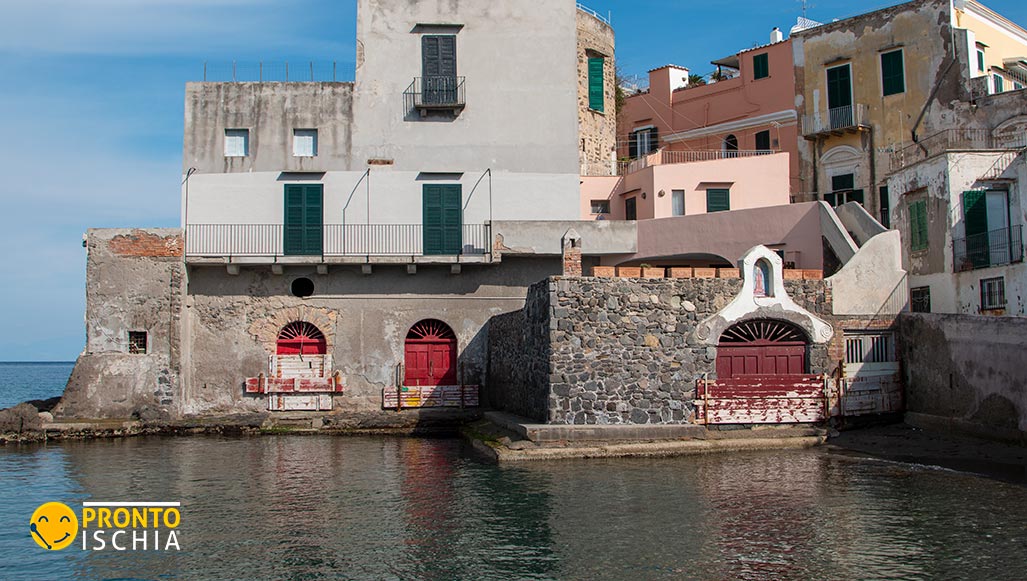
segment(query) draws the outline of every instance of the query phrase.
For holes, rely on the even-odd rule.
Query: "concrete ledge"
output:
[[[926,430],[945,433],[954,433],[978,438],[1027,446],[1027,433],[1014,429],[992,427],[963,419],[911,412],[905,412],[904,423],[914,427]]]
[[[707,431],[704,427],[692,424],[656,424],[652,425],[638,424],[616,425],[554,425],[534,423],[529,420],[503,412],[490,411],[484,414],[485,418],[499,426],[512,432],[523,438],[537,443],[552,442],[578,442],[599,441],[610,442],[668,440],[687,438],[706,438]]]

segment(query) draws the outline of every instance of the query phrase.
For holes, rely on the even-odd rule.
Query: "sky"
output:
[[[184,84],[203,78],[204,63],[223,67],[235,62],[337,63],[339,75],[350,81],[354,72],[356,0],[0,0],[0,189],[0,247],[6,250],[0,273],[0,361],[72,361],[84,348],[85,265],[84,232],[91,227],[174,227],[179,225]],[[585,0],[584,5],[612,18],[617,37],[617,62],[623,74],[644,76],[648,69],[674,62],[702,75],[713,70],[710,61],[767,41],[774,25],[786,32],[802,13],[802,2],[791,0]],[[807,17],[825,22],[897,3],[873,1],[809,0]],[[1027,26],[1027,4],[1019,0],[992,0],[985,4],[1017,23]]]

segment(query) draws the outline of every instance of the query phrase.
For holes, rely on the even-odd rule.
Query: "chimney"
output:
[[[783,34],[778,27],[774,27],[770,35],[770,40],[771,44],[776,43],[783,41]]]

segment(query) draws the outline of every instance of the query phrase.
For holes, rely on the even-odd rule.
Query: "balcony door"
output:
[[[456,35],[424,35],[422,39],[422,93],[423,103],[437,105],[457,103],[457,68]]]
[[[422,191],[423,209],[423,255],[457,255],[461,253],[462,245],[462,188],[460,184],[425,184]]]
[[[852,96],[851,73],[851,64],[847,64],[827,69],[827,97],[830,121],[830,128],[835,129],[849,127],[853,125]]]
[[[284,195],[284,218],[283,223],[284,243],[284,255],[321,255],[323,250],[323,184],[286,184]]]
[[[974,268],[981,268],[1008,263],[1011,259],[1010,229],[1008,192],[1000,190],[990,190],[988,191],[968,191],[963,193],[963,205],[967,253],[973,262]]]

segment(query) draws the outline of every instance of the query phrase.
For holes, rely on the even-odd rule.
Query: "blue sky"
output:
[[[203,63],[275,61],[337,63],[348,79],[353,75],[355,6],[354,0],[4,0],[0,15],[0,160],[4,176],[0,188],[4,206],[0,216],[0,247],[6,250],[0,292],[0,360],[73,360],[84,344],[84,282],[85,252],[80,243],[87,227],[178,226],[184,82],[202,79]],[[673,62],[700,74],[712,71],[711,60],[766,41],[774,25],[787,31],[801,12],[801,2],[789,0],[687,2],[682,0],[589,0],[586,5],[605,15],[610,11],[617,34],[618,60],[623,73],[644,75],[649,68]],[[825,22],[896,3],[811,0],[808,17]],[[1019,0],[993,0],[986,4],[1021,25],[1027,24],[1027,4]]]

